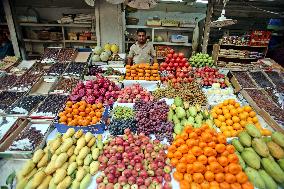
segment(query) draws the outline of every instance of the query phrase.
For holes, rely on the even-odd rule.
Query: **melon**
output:
[[[108,60],[110,56],[107,52],[102,52],[100,56],[100,59],[103,61],[108,61]]]
[[[101,55],[95,55],[97,54],[93,55],[92,60],[93,62],[97,62],[101,61],[100,56]]]
[[[111,47],[111,49],[110,50],[114,53],[118,53],[119,49],[119,48],[116,44],[112,44]]]
[[[104,50],[106,51],[110,51],[111,49],[111,45],[108,43],[104,45]]]
[[[97,55],[99,55],[103,52],[103,48],[99,46],[96,46],[94,49],[94,53]]]
[[[109,50],[108,50],[103,51],[109,54],[110,57],[112,54],[113,53]]]

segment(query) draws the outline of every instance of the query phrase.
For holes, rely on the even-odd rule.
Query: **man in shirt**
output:
[[[156,62],[156,53],[154,48],[152,44],[148,42],[147,43],[146,32],[144,29],[138,29],[137,31],[137,35],[138,39],[136,43],[131,46],[130,49],[128,57],[128,62],[127,62],[129,65],[143,63],[152,63],[153,61]]]
[[[8,38],[7,34],[3,33],[0,33],[0,59],[6,58],[4,57],[7,56],[13,56],[14,54],[13,47],[11,42]]]

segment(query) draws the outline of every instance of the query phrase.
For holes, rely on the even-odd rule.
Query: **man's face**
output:
[[[138,41],[141,45],[142,44],[146,43],[146,34],[143,32],[138,32],[137,37],[138,35]]]

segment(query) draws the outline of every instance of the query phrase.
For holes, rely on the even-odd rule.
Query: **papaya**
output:
[[[235,153],[238,157],[239,159],[239,163],[241,166],[244,171],[246,167],[246,165],[243,159],[240,154],[235,152]]]
[[[275,161],[271,161],[270,159],[266,158],[262,158],[261,163],[265,171],[276,181],[280,183],[283,183],[284,181],[284,173],[282,169],[280,167]]]
[[[284,159],[280,159],[279,158],[278,163],[282,170],[284,170]]]
[[[238,139],[234,138],[232,141],[232,144],[238,152],[242,152],[244,149],[244,148]]]
[[[255,169],[259,169],[260,167],[260,161],[255,154],[256,153],[254,153],[249,150],[244,150],[241,154],[241,156],[248,166],[249,166]]]
[[[274,142],[283,148],[284,148],[284,135],[282,133],[278,132],[273,132],[271,137],[273,142]]]
[[[256,127],[254,126],[256,125],[251,124],[247,124],[245,128],[246,128],[247,133],[251,136],[255,138],[260,138],[262,136],[258,128]]]
[[[267,172],[263,170],[259,170],[258,172],[265,184],[266,188],[267,189],[276,189],[278,188],[277,184],[273,179],[272,177],[267,174],[269,173],[265,173]]]
[[[239,140],[242,145],[246,147],[250,147],[251,145],[251,137],[246,131],[242,131],[244,132],[239,133],[238,138],[239,136]]]
[[[258,171],[250,167],[247,167],[245,170],[245,172],[249,179],[253,184],[253,185],[259,189],[265,189],[265,184],[258,172]]]
[[[257,152],[260,156],[264,157],[268,157],[269,153],[269,150],[266,144],[263,140],[258,138],[254,138],[252,141],[252,146],[256,153]]]
[[[281,159],[284,158],[284,151],[277,143],[270,141],[272,142],[268,142],[267,145],[268,148],[270,153],[273,157],[277,159]]]

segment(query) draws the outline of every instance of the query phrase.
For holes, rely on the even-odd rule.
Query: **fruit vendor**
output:
[[[14,55],[13,46],[6,33],[2,32],[1,34],[0,32],[0,59],[6,58],[4,57],[6,56],[12,56]]]
[[[152,44],[148,42],[147,43],[146,32],[144,29],[138,29],[137,32],[137,38],[138,38],[137,42],[130,47],[130,49],[128,57],[128,62],[127,62],[129,65],[143,63],[150,63],[157,62],[156,59],[156,53],[154,48]]]

